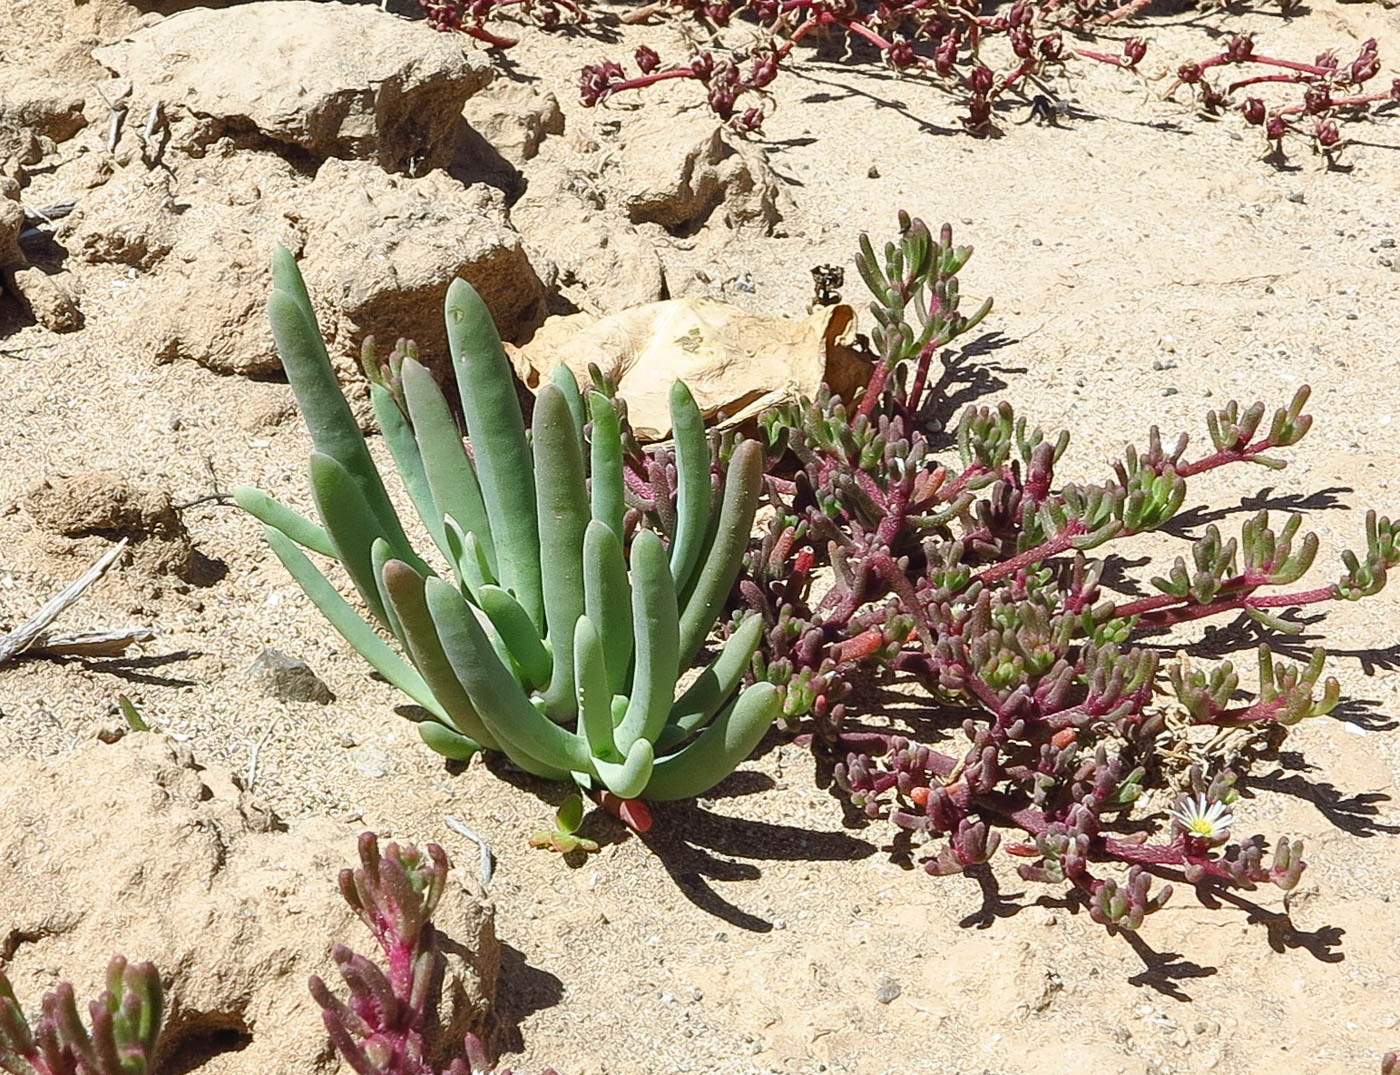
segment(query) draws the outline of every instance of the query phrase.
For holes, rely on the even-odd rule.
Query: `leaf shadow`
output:
[[[653,828],[639,837],[663,865],[681,893],[699,909],[741,929],[762,933],[773,930],[772,922],[740,908],[717,891],[712,882],[757,880],[762,874],[755,861],[854,861],[876,853],[875,846],[843,832],[821,832],[798,826],[769,823],[719,814],[701,803],[759,791],[758,782],[750,778],[760,775],[746,772],[732,775],[701,800],[653,804]]]
[[[1298,513],[1337,510],[1351,510],[1351,506],[1339,499],[1339,495],[1355,492],[1350,486],[1332,486],[1306,494],[1275,494],[1273,486],[1268,486],[1251,496],[1242,497],[1237,505],[1209,508],[1203,504],[1178,513],[1159,530],[1176,537],[1191,540],[1197,539],[1200,535],[1197,531],[1212,523],[1217,523],[1232,515],[1248,512],[1255,513],[1260,511]]]

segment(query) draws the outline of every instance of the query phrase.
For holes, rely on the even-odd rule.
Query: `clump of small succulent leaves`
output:
[[[424,851],[390,842],[381,851],[377,835],[366,831],[359,838],[360,867],[342,869],[338,882],[343,897],[379,941],[385,967],[343,945],[336,944],[330,953],[350,993],[348,1003],[335,996],[320,977],[311,976],[308,988],[322,1009],[325,1026],[337,1051],[358,1075],[511,1075],[510,1069],[492,1069],[479,1038],[469,1033],[464,1040],[466,1059],[455,1058],[447,1068],[437,1069],[425,1057],[425,1040],[443,978],[443,960],[431,918],[443,895],[450,866],[445,850],[431,842]],[[552,1068],[541,1075],[557,1075]]]
[[[40,1018],[31,1030],[7,977],[0,971],[0,1068],[12,1075],[150,1075],[161,1027],[163,995],[159,974],[149,962],[130,965],[122,955],[113,956],[107,968],[107,988],[88,1005],[89,1027],[82,1024],[71,983],[63,982],[43,997]]]
[[[769,522],[736,589],[734,604],[766,625],[752,673],[784,689],[784,726],[805,732],[835,763],[835,782],[867,819],[885,818],[925,841],[927,871],[947,875],[984,862],[1000,847],[1028,860],[1018,868],[1025,879],[1072,885],[1082,893],[1093,917],[1111,928],[1135,928],[1169,893],[1150,891],[1150,873],[1208,886],[1296,885],[1304,865],[1297,840],[1228,842],[1236,770],[1193,746],[1192,729],[1233,730],[1231,754],[1248,761],[1250,741],[1276,742],[1289,727],[1335,708],[1339,685],[1324,675],[1321,648],[1301,667],[1275,658],[1266,641],[1258,650],[1258,686],[1252,698],[1240,700],[1240,674],[1229,660],[1208,668],[1166,658],[1148,639],[1173,626],[1213,617],[1249,616],[1265,633],[1297,631],[1284,610],[1375,595],[1400,559],[1400,526],[1372,512],[1366,516],[1364,552],[1344,552],[1339,577],[1308,589],[1289,588],[1311,568],[1319,544],[1297,515],[1256,514],[1232,537],[1211,524],[1151,582],[1155,595],[1125,598],[1104,588],[1104,550],[1163,527],[1182,509],[1191,477],[1236,463],[1283,467],[1278,451],[1296,444],[1310,428],[1306,386],[1268,419],[1262,402],[1244,409],[1232,401],[1207,415],[1210,447],[1194,453],[1186,434],[1167,445],[1154,426],[1145,447],[1130,447],[1098,484],[1055,482],[1070,436],[1033,429],[1007,405],[969,407],[946,437],[931,416],[941,388],[930,370],[947,345],[981,321],[991,302],[963,315],[957,277],[972,251],[901,213],[898,238],[878,253],[864,238],[856,264],[873,297],[875,363],[869,384],[848,401],[828,393],[767,414]],[[926,689],[937,715],[904,734],[860,726],[851,683],[884,669]],[[1171,775],[1182,795],[1156,836],[1138,799]],[[664,453],[647,464],[663,489]]]
[[[762,448],[753,439],[730,446],[721,484],[699,409],[683,383],[671,388],[676,496],[664,528],[641,527],[641,514],[627,511],[622,420],[613,401],[595,390],[585,397],[566,366],[539,392],[528,437],[509,363],[485,302],[464,280],[453,281],[444,300],[447,334],[470,451],[437,382],[407,341],[381,362],[370,344],[364,357],[376,417],[407,493],[446,568],[436,571],[413,549],[335,376],[296,262],[284,248],[275,255],[269,317],[281,359],[315,444],[308,470],[319,526],[250,486],[234,489],[236,502],[263,521],[269,545],[324,616],[379,673],[422,707],[418,728],[424,743],[450,759],[467,760],[482,749],[502,752],[521,769],[541,778],[573,781],[598,798],[668,800],[692,797],[713,787],[749,755],[780,712],[780,691],[768,682],[740,686],[763,629],[760,616],[747,617],[684,691],[677,686],[716,625],[746,553],[761,488]],[[308,550],[340,562],[374,619],[401,647],[397,654],[306,556]],[[623,820],[645,814],[617,806]]]
[[[1252,35],[1234,34],[1227,41],[1223,50],[1202,60],[1182,64],[1167,96],[1184,84],[1198,95],[1201,107],[1212,116],[1221,113],[1244,89],[1253,91],[1239,105],[1246,122],[1262,129],[1271,156],[1284,157],[1284,139],[1298,137],[1310,141],[1315,151],[1331,159],[1345,146],[1341,125],[1373,113],[1373,107],[1400,103],[1400,78],[1393,78],[1385,88],[1368,92],[1365,87],[1381,74],[1377,40],[1367,39],[1353,60],[1343,63],[1333,51],[1324,52],[1308,63],[1257,52]],[[1282,87],[1292,91],[1292,101],[1271,106],[1255,93]],[[1229,72],[1229,82],[1209,75],[1216,69]]]

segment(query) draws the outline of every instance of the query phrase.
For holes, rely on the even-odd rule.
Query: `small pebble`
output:
[[[880,173],[878,169],[875,165],[871,165],[867,173],[868,178],[875,179],[880,178]]]
[[[1298,204],[1302,204],[1304,201],[1304,193],[1301,191],[1295,191],[1288,194],[1288,201]]]
[[[1168,386],[1162,390],[1162,396],[1172,396],[1178,394],[1179,390],[1174,387]]]
[[[1393,249],[1396,245],[1396,240],[1391,237],[1386,237],[1379,240],[1378,247],[1384,249]]]
[[[263,692],[282,701],[300,701],[327,704],[333,700],[332,692],[304,661],[274,649],[266,648],[247,669],[246,676],[261,688]]]
[[[875,990],[875,998],[878,1003],[887,1005],[902,994],[902,988],[899,983],[895,981],[887,975],[882,975],[878,981]]]

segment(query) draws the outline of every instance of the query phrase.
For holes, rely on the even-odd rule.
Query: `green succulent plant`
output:
[[[372,406],[410,499],[449,570],[440,576],[413,550],[333,372],[302,278],[291,254],[275,254],[269,312],[277,348],[314,442],[309,478],[320,526],[249,486],[234,490],[236,502],[264,522],[268,543],[309,597],[353,647],[430,715],[418,725],[422,740],[446,757],[466,760],[481,749],[501,751],[528,773],[605,789],[622,798],[677,799],[703,793],[752,752],[780,709],[780,692],[769,684],[750,685],[732,701],[761,637],[761,617],[741,621],[714,659],[678,697],[677,687],[722,612],[747,547],[762,480],[762,450],[749,440],[735,446],[717,503],[711,477],[714,463],[699,409],[683,383],[671,390],[678,492],[675,529],[668,539],[643,528],[625,548],[623,454],[619,413],[606,395],[583,392],[564,366],[539,393],[528,436],[505,354],[486,306],[469,284],[455,280],[445,298],[447,333],[471,450],[467,452],[442,390],[409,348],[393,357],[391,378],[371,375]],[[352,608],[302,550],[339,560],[376,621],[398,641],[406,661]]]

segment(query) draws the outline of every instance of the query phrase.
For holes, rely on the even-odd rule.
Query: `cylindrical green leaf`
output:
[[[510,671],[502,664],[468,604],[456,588],[438,579],[429,579],[425,587],[426,600],[448,660],[490,734],[516,763],[533,772],[546,767],[555,779],[564,779],[571,771],[590,772],[593,766],[585,741],[542,715],[530,702]]]
[[[665,726],[657,741],[657,749],[662,752],[672,749],[706,724],[729,698],[742,680],[761,639],[764,626],[763,617],[754,613],[748,617],[726,641],[718,656],[674,703]]]
[[[399,621],[399,630],[415,666],[449,717],[448,722],[459,734],[470,738],[488,749],[500,749],[485,726],[447,658],[425,600],[425,580],[401,561],[391,559],[379,569],[387,605]]]
[[[425,744],[440,755],[449,759],[463,762],[468,761],[481,750],[481,745],[469,738],[433,720],[418,722],[417,727],[420,737]]]
[[[581,452],[586,450],[583,433],[587,418],[584,402],[577,379],[569,367],[561,362],[556,365],[551,378],[552,382],[563,394],[573,417]]]
[[[730,460],[715,534],[702,562],[694,585],[686,600],[680,623],[680,667],[687,666],[701,647],[722,610],[737,577],[749,542],[762,484],[762,449],[756,441],[746,440],[737,445]]]
[[[673,429],[677,478],[676,530],[671,543],[670,567],[678,591],[684,591],[697,562],[710,520],[712,495],[711,456],[702,415],[692,395],[684,383],[676,381],[670,390],[670,407]]]
[[[580,440],[564,393],[554,385],[545,385],[537,396],[532,430],[545,616],[554,667],[549,684],[543,693],[546,713],[555,720],[570,721],[576,712],[573,648],[574,626],[585,611],[583,561],[584,532],[590,520]]]
[[[619,763],[624,759],[614,744],[612,716],[612,693],[608,685],[603,643],[590,617],[584,615],[577,623],[574,640],[574,665],[576,678],[579,710],[579,729],[588,742],[590,751],[595,761]]]
[[[585,529],[583,553],[585,612],[600,634],[610,693],[619,694],[625,691],[632,663],[633,645],[632,596],[621,541],[607,524],[595,518]]]
[[[654,762],[654,749],[650,741],[641,738],[632,745],[625,762],[618,764],[598,759],[595,762],[599,778],[612,793],[622,799],[634,799],[643,793],[652,775]]]
[[[626,712],[614,735],[618,751],[629,752],[638,738],[654,742],[665,722],[673,701],[679,666],[677,656],[679,643],[678,616],[674,583],[670,572],[668,558],[661,539],[652,531],[642,531],[633,540],[631,551],[634,645],[633,671],[630,697]]]
[[[410,358],[404,361],[401,372],[404,393],[439,535],[444,517],[451,516],[465,532],[473,533],[494,575],[496,560],[490,525],[475,470],[464,448],[458,429],[445,399],[431,373],[420,363]],[[431,528],[434,522],[425,517]]]
[[[477,603],[498,632],[522,678],[525,690],[534,690],[549,682],[553,663],[550,653],[540,639],[526,612],[504,588],[487,584],[478,588],[474,595]]]
[[[598,392],[589,392],[589,405],[592,422],[590,450],[590,489],[592,517],[608,526],[621,543],[624,537],[623,528],[625,509],[623,469],[623,454],[619,419],[615,407],[607,397]]]
[[[749,687],[692,742],[678,752],[656,760],[651,779],[643,795],[649,800],[664,801],[689,798],[707,791],[731,773],[756,747],[781,710],[781,692],[771,683],[757,683]]]
[[[301,413],[312,436],[315,450],[337,460],[350,474],[377,524],[375,528],[388,540],[397,555],[411,562],[412,554],[405,535],[365,443],[364,437],[343,395],[328,356],[300,272],[291,253],[279,246],[273,255],[273,290],[268,306],[273,338]]]
[[[238,485],[231,492],[236,504],[269,527],[279,530],[301,546],[328,557],[336,556],[334,546],[322,528],[292,509],[285,506],[261,490],[247,485]]]
[[[487,307],[475,289],[459,278],[448,287],[445,305],[447,333],[469,435],[475,454],[475,464],[495,546],[498,578],[527,611],[540,632],[545,628],[533,467],[511,369]]]
[[[370,387],[371,403],[384,441],[388,447],[409,498],[432,539],[442,553],[447,554],[442,532],[441,513],[433,502],[418,443],[408,419],[385,387],[373,383]]]

